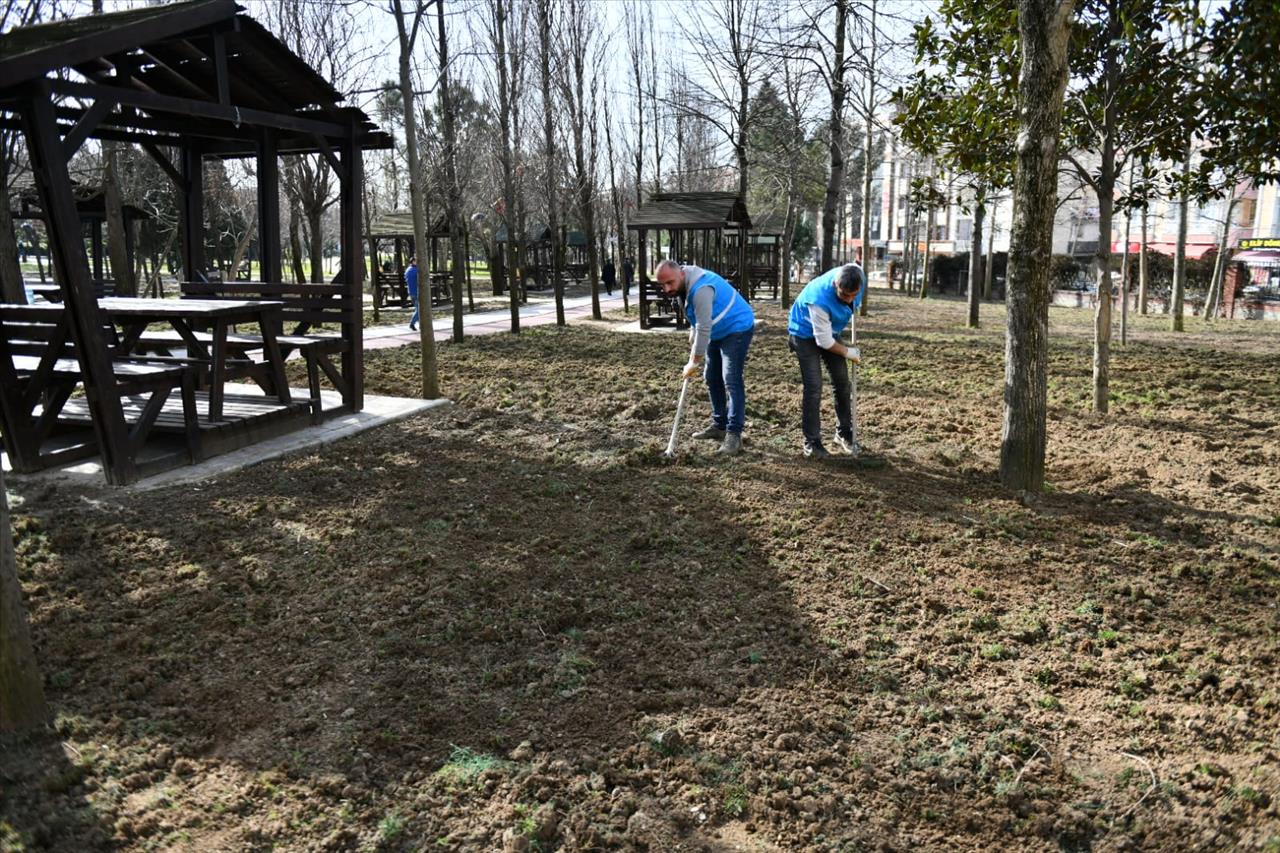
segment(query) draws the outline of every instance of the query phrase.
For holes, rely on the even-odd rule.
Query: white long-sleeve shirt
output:
[[[835,339],[830,318],[827,311],[815,304],[810,304],[809,309],[809,316],[812,326],[816,345],[822,349],[829,349],[834,345]]]

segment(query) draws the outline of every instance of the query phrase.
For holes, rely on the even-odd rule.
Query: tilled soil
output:
[[[1229,323],[1175,337],[1144,317],[1127,347],[1113,349],[1111,414],[1091,414],[1089,315],[1053,312],[1048,487],[1041,497],[1010,495],[996,485],[1003,376],[1003,309],[987,305],[981,332],[962,328],[963,305],[878,293],[860,329],[859,420],[866,456],[810,463],[799,456],[799,385],[780,310],[765,306],[748,368],[747,454],[726,462],[686,437],[701,426],[705,401],[692,404],[678,465],[661,461],[686,345],[682,336],[619,334],[596,326],[482,338],[440,348],[443,385],[457,406],[191,489],[83,495],[18,482],[19,565],[56,722],[51,732],[0,741],[0,849],[99,850],[1153,850],[1280,849],[1280,674],[1276,593],[1280,585],[1280,391],[1274,367],[1280,329]],[[420,379],[416,347],[366,354],[369,392],[413,394]]]

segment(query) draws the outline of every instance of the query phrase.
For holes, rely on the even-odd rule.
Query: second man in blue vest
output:
[[[833,386],[838,427],[836,442],[845,452],[852,452],[853,441],[852,424],[851,385],[847,365],[848,361],[860,362],[860,354],[856,347],[848,347],[838,341],[838,336],[848,325],[863,296],[865,279],[862,269],[858,265],[851,264],[837,267],[811,280],[802,290],[791,307],[788,321],[789,347],[798,359],[803,387],[802,406],[802,423],[805,457],[824,458],[830,455],[822,443],[821,421],[822,367],[824,362]]]
[[[689,361],[682,371],[686,379],[702,371],[708,387],[712,411],[711,425],[695,435],[696,438],[722,440],[718,453],[734,456],[741,452],[745,410],[744,366],[754,331],[754,314],[750,306],[730,283],[715,273],[692,265],[684,266],[665,259],[657,267],[656,278],[665,295],[683,298],[687,316],[693,328],[693,344]]]

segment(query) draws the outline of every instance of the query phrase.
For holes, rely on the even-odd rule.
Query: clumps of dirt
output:
[[[30,849],[567,850],[1265,849],[1280,843],[1275,733],[1280,727],[1275,605],[1280,569],[1280,436],[1274,424],[1280,389],[1260,381],[1274,356],[1274,330],[1233,325],[1184,340],[1142,324],[1113,364],[1111,414],[1089,413],[1087,318],[1053,312],[1048,480],[1043,495],[1009,495],[996,486],[1002,381],[1000,308],[984,305],[984,330],[963,330],[963,305],[876,293],[860,329],[859,424],[864,456],[816,462],[800,458],[799,382],[778,308],[765,306],[748,367],[747,452],[729,461],[689,438],[706,412],[701,393],[691,400],[677,465],[662,460],[683,354],[682,337],[548,329],[440,347],[443,386],[457,406],[191,489],[83,496],[16,485],[26,500],[15,514],[19,568],[56,722],[47,733],[0,740],[0,845]],[[369,391],[413,395],[420,377],[416,347],[367,354]]]

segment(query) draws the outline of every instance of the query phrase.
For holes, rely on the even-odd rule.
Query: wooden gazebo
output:
[[[363,408],[361,294],[364,268],[361,236],[362,148],[389,147],[389,141],[360,110],[341,106],[342,94],[231,0],[193,0],[29,26],[0,35],[0,125],[23,131],[48,232],[49,248],[63,307],[8,309],[5,322],[34,329],[36,316],[50,329],[40,341],[22,341],[39,354],[3,359],[24,391],[18,398],[2,392],[6,450],[31,450],[47,437],[58,409],[26,405],[55,389],[65,410],[83,412],[110,483],[131,483],[144,473],[144,438],[168,428],[187,435],[187,457],[244,444],[305,422],[320,409],[317,391],[309,403],[290,400],[281,358],[291,349],[305,353],[312,376],[324,372],[341,392],[343,411]],[[142,300],[108,308],[97,300],[67,163],[88,138],[135,144],[151,156],[179,189],[183,292],[201,296],[175,326],[191,349],[189,358],[172,362],[165,382],[138,382],[137,374],[160,374],[121,360],[153,321],[143,316]],[[341,269],[333,284],[283,285],[281,272],[279,156],[304,153],[322,155],[339,178]],[[256,161],[260,283],[210,284],[204,256],[204,159],[250,158]],[[233,310],[208,301],[230,296],[241,315],[257,317],[261,332],[257,345],[271,364],[226,357],[235,348],[226,325]],[[244,364],[272,393],[235,405],[221,390],[229,368]],[[193,421],[187,372],[210,384],[208,413]],[[304,336],[313,323],[334,325],[341,331],[313,348]],[[212,346],[192,332],[198,302],[213,324]],[[185,300],[149,300],[168,303],[167,314],[181,314]],[[214,353],[212,363],[195,364],[201,345]],[[105,333],[115,322],[127,326],[119,341]],[[64,393],[81,382],[86,394],[69,399]],[[41,366],[24,374],[25,358]],[[339,368],[328,362],[329,353],[341,359]]]
[[[738,272],[746,267],[746,239],[751,223],[743,198],[735,192],[696,192],[692,193],[654,193],[631,217],[627,229],[638,232],[639,311],[641,328],[670,323],[682,329],[687,323],[682,307],[677,300],[666,298],[652,276],[658,262],[665,256],[684,264],[694,264],[719,273],[749,298],[748,290]],[[655,252],[649,253],[649,236],[652,232]]]
[[[524,238],[517,243],[517,261],[522,271],[522,286],[526,289],[540,290],[551,286],[551,279],[553,243],[551,229],[546,224],[541,223],[530,226],[526,231]],[[498,246],[505,247],[508,237],[508,228],[504,225],[497,230],[494,239]],[[494,284],[494,294],[498,295],[506,291],[496,278]]]
[[[107,255],[103,238],[106,215],[105,194],[101,188],[95,187],[72,186],[83,237],[88,241],[90,263],[95,291],[98,295],[113,293],[115,288],[114,272],[109,269],[110,259]],[[36,188],[31,187],[17,195],[18,207],[10,212],[14,221],[46,220]],[[133,223],[151,219],[149,212],[131,204],[122,204],[122,214],[126,227],[124,234],[126,255],[132,264],[135,255]],[[41,284],[46,281],[44,266],[40,264],[39,269]]]
[[[374,221],[367,236],[374,275],[374,303],[380,307],[410,305],[404,274],[410,258],[416,256],[412,214],[409,210],[384,213]],[[451,300],[452,262],[448,217],[443,214],[428,225],[426,236],[429,246],[425,257],[419,257],[420,284],[430,280],[432,303],[439,304]],[[464,256],[470,258],[469,234],[464,233]],[[465,279],[470,287],[471,280],[470,264],[465,267]]]
[[[781,257],[784,222],[776,216],[766,216],[755,219],[747,237],[747,279],[749,283],[751,299],[755,299],[761,291],[769,291],[772,299],[778,298],[780,274],[783,261]]]

